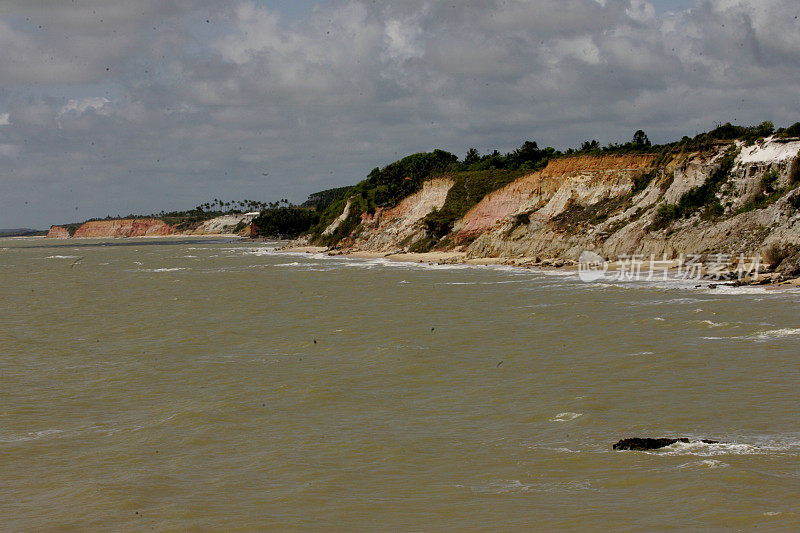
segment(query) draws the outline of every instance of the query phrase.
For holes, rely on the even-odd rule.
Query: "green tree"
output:
[[[640,129],[635,132],[632,140],[632,144],[638,146],[651,146],[651,142],[643,130]]]

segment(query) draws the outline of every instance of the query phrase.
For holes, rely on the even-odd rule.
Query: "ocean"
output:
[[[7,531],[72,530],[377,530],[381,531],[722,530],[798,530],[800,516],[800,292],[701,286],[681,281],[581,281],[576,273],[495,266],[436,265],[276,251],[281,243],[210,239],[49,240],[0,238],[0,529]],[[615,441],[633,436],[714,439],[722,444],[678,444],[652,452],[612,451]]]

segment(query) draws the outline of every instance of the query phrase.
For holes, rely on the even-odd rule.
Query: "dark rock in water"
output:
[[[613,445],[613,450],[627,450],[644,451],[658,449],[669,446],[678,442],[685,443],[692,442],[687,438],[627,438],[619,441]],[[707,444],[719,444],[718,441],[703,439],[698,441]]]

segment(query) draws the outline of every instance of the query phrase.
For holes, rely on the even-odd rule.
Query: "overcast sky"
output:
[[[262,1],[164,0],[0,0],[0,227],[41,227],[89,218],[190,208],[213,198],[302,201],[310,192],[358,182],[371,170],[410,153],[441,148],[462,156],[468,148],[509,151],[529,140],[563,149],[594,137],[602,143],[627,141],[639,127],[658,143],[714,128],[715,122],[756,123],[769,119],[781,127],[800,120],[800,0],[450,0]]]

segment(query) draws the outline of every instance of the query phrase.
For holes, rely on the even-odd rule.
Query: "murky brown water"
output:
[[[174,530],[193,529],[276,530],[639,530],[717,528],[784,530],[800,528],[800,294],[695,290],[674,283],[583,284],[572,276],[493,268],[438,267],[271,252],[274,245],[206,240],[52,241],[0,240],[0,530]],[[611,451],[614,441],[634,435],[711,437],[728,443],[720,446],[684,445],[653,453]]]

